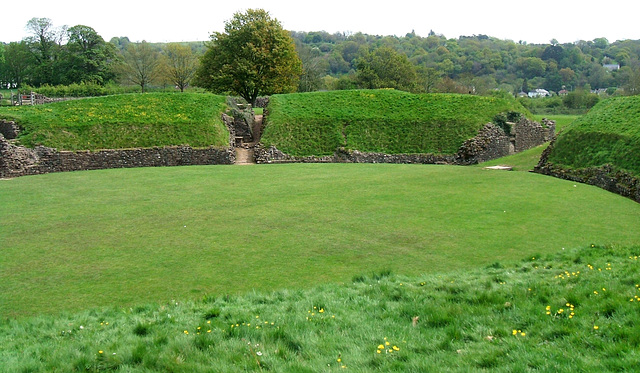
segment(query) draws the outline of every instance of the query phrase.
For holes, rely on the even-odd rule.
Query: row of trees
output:
[[[116,81],[139,85],[143,91],[151,84],[171,84],[182,90],[192,84],[220,93],[230,92],[252,101],[259,95],[283,92],[360,88],[393,88],[414,92],[448,92],[484,94],[498,90],[514,94],[539,88],[557,92],[587,87],[597,89],[620,87],[625,94],[640,94],[640,41],[627,40],[610,43],[605,38],[561,44],[554,40],[547,44],[541,45],[497,39],[482,35],[450,39],[432,32],[425,38],[412,32],[403,37],[321,32],[288,32],[264,10],[258,9],[236,14],[225,25],[225,31],[213,34],[208,43],[156,44],[131,42],[126,38],[115,38],[106,43],[90,26],[80,26],[55,28],[47,18],[33,18],[27,25],[30,36],[21,41],[0,46],[0,84],[18,86],[25,83],[34,86],[90,82],[98,84]]]
[[[91,27],[80,25],[69,27],[54,27],[50,19],[44,18],[32,18],[26,27],[31,35],[20,41],[7,44],[0,44],[0,86],[6,88],[18,88],[25,84],[34,87],[89,83],[101,85],[116,81],[139,85],[144,92],[150,83],[172,84],[181,90],[185,89],[194,75],[198,64],[198,59],[191,46],[177,43],[154,45],[144,42],[132,43],[126,38],[114,38],[111,42],[107,42]]]

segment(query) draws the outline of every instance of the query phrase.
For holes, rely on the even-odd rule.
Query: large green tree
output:
[[[59,84],[59,74],[56,68],[59,60],[61,43],[66,31],[66,26],[55,28],[49,18],[33,18],[27,22],[26,28],[30,34],[25,40],[31,51],[31,56],[35,63],[31,64],[29,76],[30,83],[39,86],[43,84]]]
[[[33,61],[32,56],[26,41],[12,42],[5,46],[5,60],[2,68],[4,79],[12,88],[21,87],[21,86],[27,77],[30,65]]]
[[[114,45],[110,43],[106,43],[102,37],[91,27],[82,25],[78,25],[67,29],[68,41],[64,49],[62,66],[64,66],[61,79],[64,84],[84,82],[90,82],[102,84],[114,78],[114,75],[110,65],[114,60],[116,56],[116,49]]]
[[[289,33],[283,29],[279,21],[271,18],[267,11],[260,9],[250,9],[243,13],[235,13],[232,19],[225,23],[225,31],[212,34],[207,50],[201,60],[196,76],[196,85],[218,93],[229,92],[240,96],[252,104],[258,96],[295,91],[301,71],[301,62],[296,52],[294,43]]]

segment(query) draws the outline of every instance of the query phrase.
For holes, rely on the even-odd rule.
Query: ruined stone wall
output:
[[[254,149],[256,163],[359,163],[392,163],[415,164],[453,164],[456,157],[449,155],[417,154],[393,154],[362,152],[355,150],[340,149],[330,156],[293,156],[286,154],[274,147],[265,148],[261,144],[257,144]]]
[[[15,139],[17,136],[19,132],[19,127],[12,121],[8,121],[1,119],[0,120],[0,134],[4,136],[7,139]]]
[[[555,122],[549,120],[543,119],[543,124],[529,120],[523,117],[519,122],[514,124],[512,132],[515,133],[514,151],[517,153],[537,146],[551,140],[555,133]]]
[[[63,151],[41,146],[31,149],[11,144],[0,135],[0,178],[5,178],[56,172],[119,168],[172,166],[195,165],[234,164],[235,160],[235,152],[229,148],[193,148],[186,146],[149,148],[90,151]]]

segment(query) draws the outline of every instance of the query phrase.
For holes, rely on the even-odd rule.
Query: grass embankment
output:
[[[226,108],[225,97],[208,94],[190,94],[150,93],[148,94],[129,94],[68,101],[44,105],[0,108],[0,118],[15,120],[23,129],[19,137],[20,144],[30,147],[42,145],[63,150],[90,150],[182,145],[188,145],[194,147],[229,146],[229,134],[221,119],[221,114]]]
[[[612,98],[602,101],[564,130],[558,137],[553,150],[549,157],[549,162],[569,168],[578,168],[597,167],[608,163],[619,169],[640,176],[640,96]]]
[[[267,121],[262,140],[266,146],[274,145],[285,153],[298,156],[319,155],[330,155],[340,147],[368,152],[382,152],[390,154],[413,153],[455,154],[464,141],[477,135],[479,129],[498,114],[513,111],[529,114],[518,102],[494,98],[469,95],[439,94],[426,94],[420,95],[391,90],[355,90],[351,91],[318,92],[299,94],[273,95],[270,100]]]
[[[0,248],[0,317],[13,317],[113,305],[125,306],[212,294],[243,293],[254,289],[271,290],[292,287],[310,287],[320,283],[349,281],[355,274],[386,269],[405,275],[448,272],[452,268],[471,269],[494,262],[519,259],[524,255],[549,252],[592,244],[640,245],[640,205],[597,188],[530,173],[490,171],[476,168],[413,165],[296,164],[255,166],[250,168],[219,166],[106,170],[42,175],[0,181]]]
[[[286,372],[341,371],[345,370],[398,372],[417,371],[478,371],[488,369],[498,372],[531,371],[629,371],[640,365],[640,278],[637,273],[639,249],[623,249],[590,245],[586,248],[531,255],[518,262],[496,262],[482,269],[462,271],[453,264],[446,274],[408,277],[381,272],[355,277],[345,285],[324,285],[305,290],[280,290],[272,293],[260,292],[239,296],[205,297],[196,302],[178,300],[123,308],[118,306],[69,314],[0,321],[0,359],[4,371],[48,372],[52,371],[205,372],[269,371]]]

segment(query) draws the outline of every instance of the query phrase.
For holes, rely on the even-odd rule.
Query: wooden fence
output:
[[[43,95],[34,92],[24,93],[15,93],[11,92],[10,101],[11,106],[30,105],[40,105],[54,102],[70,100],[76,98],[49,98]]]

